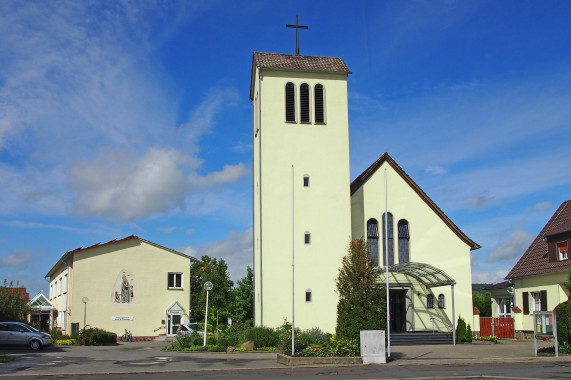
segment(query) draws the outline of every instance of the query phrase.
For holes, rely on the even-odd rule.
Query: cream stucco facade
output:
[[[473,318],[471,284],[470,250],[480,247],[464,235],[401,169],[387,163],[365,178],[353,189],[349,175],[349,144],[347,78],[350,72],[341,59],[264,53],[254,53],[250,93],[253,109],[253,253],[255,281],[255,325],[277,327],[287,320],[291,322],[293,309],[296,328],[318,327],[327,332],[335,332],[337,299],[335,283],[343,257],[352,238],[366,237],[367,222],[371,217],[381,221],[384,205],[384,189],[382,172],[388,167],[390,211],[393,215],[395,232],[399,219],[407,220],[410,228],[410,261],[430,264],[445,272],[454,279],[454,294],[456,313],[470,323]],[[413,278],[391,276],[391,286],[395,286],[395,295],[405,295],[406,307],[400,317],[406,326],[405,331],[433,330],[448,331],[452,330],[452,286],[445,286],[428,289]],[[434,293],[434,307],[426,307],[427,294]],[[323,89],[323,107],[317,92]],[[438,296],[444,297],[442,307],[438,307]],[[323,123],[316,114],[324,110]]]
[[[359,178],[352,183],[352,237],[368,239],[367,222],[378,223],[378,262],[383,266],[384,244],[383,237],[385,233],[382,220],[386,208],[392,220],[393,239],[389,241],[393,248],[395,265],[409,263],[429,264],[444,272],[453,279],[454,285],[428,287],[413,276],[390,272],[389,277],[389,287],[391,291],[391,330],[403,332],[434,330],[439,331],[452,331],[455,322],[460,316],[471,325],[474,318],[472,300],[470,251],[480,247],[462,233],[386,153]],[[399,260],[399,237],[401,233],[406,240],[406,259]],[[404,297],[404,311],[399,308],[400,302],[397,297],[400,290]],[[385,206],[385,168],[387,176],[387,206]],[[434,302],[429,306],[427,299],[431,294]],[[404,230],[399,230],[399,224],[406,226]],[[455,319],[452,313],[454,301]],[[442,303],[437,301],[443,296]]]
[[[514,329],[517,331],[533,331],[533,312],[543,309],[547,311],[553,311],[558,304],[568,301],[569,297],[563,285],[569,278],[569,270],[557,272],[541,274],[537,275],[517,278],[513,279],[514,283],[515,292],[514,296],[515,300],[515,306],[519,308],[520,312],[513,313],[514,321]],[[547,304],[543,307],[541,307],[539,298],[536,303],[536,297],[541,297],[541,292],[545,292]],[[524,293],[527,293],[528,309],[523,307],[524,299]]]
[[[292,322],[292,238],[294,242],[295,270],[295,325],[303,329],[318,326],[325,331],[334,331],[336,320],[336,305],[335,280],[341,260],[350,241],[349,160],[347,82],[347,73],[288,71],[258,66],[254,60],[252,76],[253,132],[254,248],[255,296],[255,325],[277,327],[287,320]],[[318,83],[324,87],[325,123],[286,122],[284,106],[284,94],[286,83],[292,83],[297,90],[304,82],[312,91]],[[293,215],[294,231],[292,236],[292,165],[293,169]],[[296,106],[296,120],[300,120],[299,110]],[[306,234],[310,235],[306,245]]]
[[[188,322],[187,316],[190,304],[190,273],[191,257],[134,236],[68,252],[56,263],[46,276],[50,281],[50,300],[58,314],[51,322],[52,327],[59,327],[66,333],[71,334],[73,330],[82,329],[85,325],[104,329],[122,335],[127,328],[136,337],[151,337],[163,334],[172,335],[180,323]]]

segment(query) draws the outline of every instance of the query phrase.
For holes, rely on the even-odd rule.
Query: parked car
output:
[[[177,337],[181,337],[185,336],[190,335],[194,332],[198,334],[199,336],[203,336],[204,332],[200,330],[198,324],[196,323],[190,323],[186,324],[183,324],[179,326],[176,333]]]
[[[27,346],[33,350],[35,350],[52,345],[53,341],[50,335],[39,331],[35,328],[27,324],[19,322],[0,322],[0,345],[22,345]]]

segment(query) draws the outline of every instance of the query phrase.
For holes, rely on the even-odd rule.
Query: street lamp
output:
[[[83,296],[85,297],[82,298],[82,302],[84,303],[84,330],[86,327],[86,305],[88,301],[88,297]]]
[[[207,292],[206,301],[205,323],[204,327],[203,342],[203,346],[206,346],[207,329],[208,309],[208,305],[209,291],[213,289],[213,284],[210,282],[205,282],[204,284],[204,288]]]

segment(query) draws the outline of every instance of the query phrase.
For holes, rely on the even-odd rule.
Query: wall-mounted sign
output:
[[[112,316],[112,321],[133,321],[134,317],[132,316]]]

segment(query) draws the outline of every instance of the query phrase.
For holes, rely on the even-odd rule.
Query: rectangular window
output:
[[[305,294],[306,294],[306,302],[311,302],[312,294],[311,290],[307,290]]]
[[[537,311],[541,311],[541,293],[537,292],[530,292],[529,294],[531,297],[533,301],[532,303],[531,301],[531,310],[532,312]]]
[[[168,289],[181,289],[183,288],[182,283],[182,273],[168,273]]]
[[[568,260],[568,242],[567,241],[563,242],[557,243],[557,248],[558,256],[560,261],[567,260]]]
[[[513,302],[511,297],[509,298],[499,298],[497,301],[499,310],[498,315],[500,317],[510,317],[512,316],[511,309]]]
[[[64,294],[67,293],[68,282],[68,278],[67,273],[65,276],[64,274],[63,283],[63,292]]]
[[[61,276],[58,282],[58,296],[62,294],[62,279]]]
[[[50,285],[49,298],[50,300],[53,299],[53,285],[54,284]]]
[[[309,232],[306,232],[304,236],[304,240],[305,244],[310,244],[310,240],[311,240],[310,236],[311,236]]]
[[[303,184],[304,182],[304,187],[309,187],[309,176],[307,175],[305,175],[303,179],[304,180]]]

